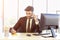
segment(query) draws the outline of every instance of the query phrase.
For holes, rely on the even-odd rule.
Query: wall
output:
[[[25,12],[24,9],[29,5],[33,6],[34,8],[34,14],[38,15],[39,20],[40,18],[40,14],[43,13],[49,13],[54,14],[52,13],[56,14],[56,11],[60,10],[60,6],[59,3],[60,5],[60,0],[0,0],[0,28],[1,30],[0,31],[2,31],[1,27],[2,28],[6,26],[11,27],[13,27],[16,23],[17,21],[20,17],[25,16]]]
[[[3,5],[4,3],[3,2],[5,1],[1,0],[0,1],[0,34],[1,34],[3,27],[3,14],[4,12],[3,7],[4,9]]]

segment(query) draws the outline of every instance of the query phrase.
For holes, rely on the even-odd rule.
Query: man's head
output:
[[[27,8],[26,6],[25,12],[26,10],[26,15],[27,17],[31,17],[33,13],[34,9],[32,6],[28,6]]]

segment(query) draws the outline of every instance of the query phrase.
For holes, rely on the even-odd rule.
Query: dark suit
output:
[[[25,17],[21,17],[23,18],[20,18],[13,28],[18,32],[26,32],[26,24],[27,18]],[[37,25],[35,24],[35,20],[33,18],[32,23],[31,31],[29,32],[39,32],[40,31],[39,28],[39,24]]]

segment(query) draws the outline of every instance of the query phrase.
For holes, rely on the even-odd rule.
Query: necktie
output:
[[[29,19],[27,31],[30,32],[30,19]]]

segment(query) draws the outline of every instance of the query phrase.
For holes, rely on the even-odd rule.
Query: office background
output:
[[[3,30],[3,27],[8,26],[9,27],[13,27],[17,21],[20,17],[25,16],[25,11],[24,10],[28,5],[29,7],[29,5],[34,7],[34,14],[38,15],[39,20],[41,15],[39,14],[44,13],[46,13],[57,14],[55,13],[60,14],[60,0],[0,0],[0,32],[4,31]]]

